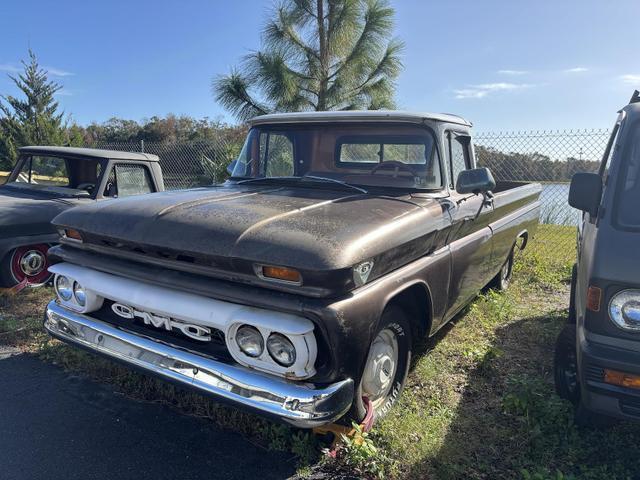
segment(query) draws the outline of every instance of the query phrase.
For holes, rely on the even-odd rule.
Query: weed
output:
[[[529,472],[529,470],[525,469],[521,471],[522,475],[522,479],[525,480],[574,480],[577,478],[573,475],[564,475],[561,471],[557,470],[552,474],[545,470],[544,469],[535,471],[534,473]]]
[[[352,426],[356,433],[352,436],[342,435],[342,446],[339,448],[336,459],[338,463],[342,468],[346,468],[352,472],[360,478],[385,478],[385,466],[388,461],[376,446],[369,433],[363,431],[359,425],[353,423]]]

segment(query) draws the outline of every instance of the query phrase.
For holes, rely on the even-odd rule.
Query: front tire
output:
[[[574,406],[578,406],[580,402],[580,389],[577,362],[576,341],[576,328],[575,324],[566,324],[560,333],[556,341],[554,356],[554,381],[557,394],[562,398],[570,401]]]
[[[50,245],[44,244],[31,245],[18,247],[9,252],[3,259],[0,265],[0,281],[4,287],[10,288],[26,281],[29,286],[36,287],[46,284],[50,280],[51,274],[47,271],[50,265],[48,260],[47,253]]]
[[[360,381],[356,389],[354,401],[349,417],[356,422],[362,421],[367,413],[363,397],[368,397],[374,409],[374,422],[385,416],[398,399],[404,387],[410,365],[412,350],[412,335],[410,322],[404,311],[396,305],[391,305],[384,310],[376,332],[370,345],[366,363]]]
[[[575,324],[577,320],[577,315],[576,311],[575,300],[577,280],[577,264],[574,264],[572,268],[572,275],[570,287],[570,298],[569,303],[568,322]]]
[[[574,406],[574,424],[580,427],[593,427],[602,428],[610,425],[611,419],[591,411],[584,404],[581,399],[577,357],[576,336],[576,324],[567,323],[559,335],[556,344],[554,358],[554,377],[556,392],[562,398],[570,401]]]

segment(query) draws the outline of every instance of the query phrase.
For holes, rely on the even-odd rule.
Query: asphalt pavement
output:
[[[290,455],[261,449],[234,432],[224,431],[204,420],[183,415],[165,406],[134,401],[115,392],[109,387],[72,374],[29,355],[0,355],[0,480],[20,480],[41,479],[45,480],[103,479],[107,480],[220,479],[283,479],[295,474],[295,462]]]

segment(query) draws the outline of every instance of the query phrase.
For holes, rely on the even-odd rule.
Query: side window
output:
[[[448,133],[450,172],[451,172],[450,185],[454,189],[457,178],[460,172],[469,168],[469,137],[456,134],[452,132]]]
[[[118,164],[110,171],[105,190],[104,196],[111,197],[125,197],[135,195],[150,193],[154,191],[154,189],[148,169],[142,165],[130,165]]]
[[[54,186],[68,187],[70,183],[66,160],[62,158],[56,157],[38,156],[34,155],[25,161],[20,171],[15,180],[16,182]]]
[[[292,142],[287,136],[276,133],[262,133],[260,140],[260,147],[262,158],[261,164],[264,170],[263,174],[268,177],[289,176],[294,175],[294,147]]]

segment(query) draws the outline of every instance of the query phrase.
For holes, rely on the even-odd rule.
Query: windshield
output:
[[[632,131],[631,138],[623,150],[623,155],[620,157],[623,162],[620,175],[621,179],[618,188],[617,200],[618,222],[621,226],[637,227],[640,226],[640,210],[637,205],[640,201],[640,122],[635,122],[630,129]]]
[[[379,124],[369,126],[344,124],[336,125],[328,125],[255,127],[251,129],[238,159],[233,164],[232,177],[239,179],[280,179],[284,181],[293,177],[302,177],[306,180],[333,180],[353,185],[427,189],[438,189],[443,186],[439,159],[432,132],[420,126],[391,125]]]
[[[18,161],[16,168],[12,173],[7,183],[10,186],[62,192],[74,195],[80,194],[84,195],[92,194],[98,182],[102,167],[100,161],[96,159],[76,159],[45,155],[22,156]]]

